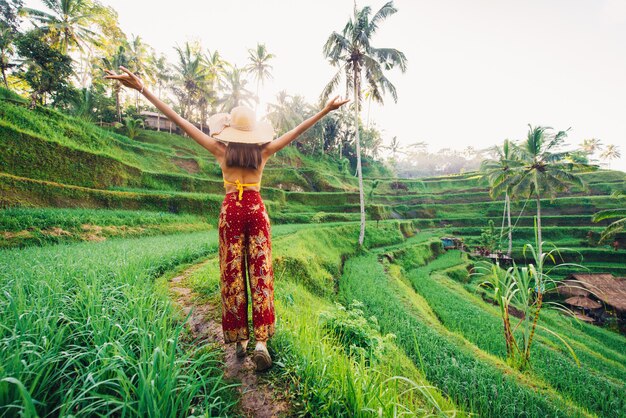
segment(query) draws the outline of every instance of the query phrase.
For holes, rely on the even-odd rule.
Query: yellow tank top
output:
[[[238,179],[234,182],[230,182],[224,179],[224,185],[228,184],[235,185],[238,191],[238,200],[241,200],[243,195],[244,187],[256,186],[260,186],[260,183],[247,183],[249,184],[241,183]]]

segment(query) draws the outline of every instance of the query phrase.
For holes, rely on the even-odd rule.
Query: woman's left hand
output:
[[[350,101],[350,99],[346,99],[342,100],[339,99],[339,96],[335,96],[334,98],[329,101],[325,107],[328,111],[332,111],[337,109],[343,105]]]
[[[117,74],[110,70],[106,69],[104,70],[108,75],[103,78],[110,79],[117,80],[126,87],[134,89],[140,91],[143,89],[144,85],[142,80],[126,68],[121,65],[119,68],[124,72],[121,74]]]

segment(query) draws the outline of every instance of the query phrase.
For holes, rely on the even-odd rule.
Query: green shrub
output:
[[[392,341],[395,336],[391,333],[384,336],[380,336],[380,329],[376,317],[372,316],[366,318],[362,309],[363,304],[356,300],[354,300],[346,307],[337,302],[334,310],[320,312],[320,320],[322,327],[337,337],[340,342],[345,349],[347,354],[354,356],[358,359],[362,357],[369,363],[383,359],[386,344]]]

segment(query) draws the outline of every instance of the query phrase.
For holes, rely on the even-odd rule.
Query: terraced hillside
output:
[[[208,152],[188,138],[145,130],[134,140],[49,109],[26,110],[18,104],[4,101],[0,103],[0,145],[3,149],[0,159],[0,206],[101,208],[197,215],[201,218],[181,218],[182,228],[205,228],[207,223],[214,224],[222,197],[223,187],[219,168]],[[365,166],[367,209],[369,219],[411,219],[418,228],[441,228],[441,233],[461,236],[469,245],[475,244],[490,220],[501,226],[503,203],[490,199],[486,183],[475,173],[453,176],[411,180],[391,178],[382,164],[370,163]],[[274,223],[314,223],[358,220],[358,194],[355,178],[335,160],[329,158],[315,159],[301,155],[293,148],[288,148],[271,161],[263,177],[263,195]],[[572,249],[565,261],[580,261],[580,255],[590,270],[626,274],[622,261],[623,251],[613,251],[608,244],[597,245],[597,238],[604,225],[591,223],[591,215],[599,210],[626,206],[626,197],[612,198],[610,193],[625,190],[626,173],[602,170],[598,172],[581,174],[589,187],[584,191],[576,187],[553,201],[542,200],[544,235],[546,240]],[[27,241],[61,240],[65,237],[93,237],[91,222],[80,233],[63,230],[26,231],[18,221],[4,221],[4,246]],[[513,200],[512,209],[516,258],[520,259],[522,244],[532,239],[535,201]],[[140,226],[134,221],[126,225],[154,231],[160,227]],[[134,231],[114,231],[110,228],[104,235],[130,234]],[[11,217],[36,216],[21,212],[11,213]]]
[[[137,416],[250,416],[236,387],[245,384],[227,373],[225,350],[216,340],[192,338],[198,330],[185,325],[188,312],[178,309],[167,286],[173,276],[195,307],[209,318],[219,319],[220,301],[216,219],[223,192],[219,169],[208,153],[187,138],[144,130],[135,140],[48,109],[31,111],[7,101],[0,103],[0,210],[0,343],[0,416],[116,415]],[[365,170],[368,213],[365,248],[357,251],[358,194],[354,177],[331,158],[311,159],[290,148],[276,157],[263,176],[263,194],[272,218],[273,254],[276,283],[277,332],[268,345],[275,362],[273,368],[255,382],[270,402],[287,402],[286,416],[380,416],[419,415],[507,417],[529,416],[626,417],[626,338],[614,332],[572,320],[555,311],[543,311],[539,323],[561,334],[578,355],[580,367],[554,335],[540,328],[533,354],[532,370],[522,373],[508,366],[498,313],[467,272],[472,262],[464,252],[443,250],[439,237],[454,234],[473,245],[490,220],[500,226],[503,204],[489,199],[487,187],[475,173],[417,180],[395,179],[379,164],[370,163]],[[613,191],[624,190],[625,174],[614,170],[584,174],[589,190],[573,190],[551,202],[543,201],[545,239],[576,250],[590,270],[626,274],[623,251],[590,242],[589,231],[597,234],[604,226],[591,223],[591,215],[601,209],[626,206],[626,199],[609,197]],[[534,201],[514,201],[514,254],[521,259],[521,245],[532,238]]]

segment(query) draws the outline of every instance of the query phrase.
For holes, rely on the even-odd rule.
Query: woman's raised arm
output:
[[[337,109],[349,101],[349,99],[342,100],[338,100],[339,96],[337,96],[329,101],[325,107],[319,112],[301,123],[293,129],[287,132],[280,137],[264,146],[263,149],[264,158],[267,158],[280,150],[286,146],[311,127],[328,113]]]
[[[120,69],[125,73],[121,74],[117,74],[110,70],[104,70],[108,74],[105,78],[119,81],[126,87],[134,89],[140,92],[158,109],[170,120],[178,126],[194,140],[213,154],[218,160],[223,158],[225,154],[225,146],[218,141],[205,134],[191,123],[179,115],[165,103],[145,88],[143,82],[134,74],[124,67],[120,65]]]

